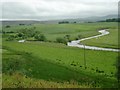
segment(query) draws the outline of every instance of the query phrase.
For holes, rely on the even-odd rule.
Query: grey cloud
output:
[[[118,0],[100,0],[38,0],[27,0],[19,2],[13,0],[13,2],[8,2],[8,0],[5,0],[2,5],[2,18],[5,19],[37,19],[42,20],[53,19],[74,18],[95,16],[103,16],[111,14],[117,14],[117,6]]]
[[[33,10],[32,10],[29,8],[28,8],[24,5],[21,3],[12,2],[8,3],[4,3],[2,6],[3,17],[8,16],[17,15],[22,16],[20,15],[29,14],[27,13],[32,14],[33,14]]]

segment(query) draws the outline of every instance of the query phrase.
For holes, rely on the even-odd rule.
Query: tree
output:
[[[60,21],[62,22],[58,22],[58,24],[68,24],[70,22],[66,21]]]
[[[120,22],[120,18],[113,18],[109,19],[98,21],[99,22]]]
[[[18,33],[18,37],[23,37],[24,34],[22,33]]]
[[[82,35],[78,35],[78,38],[81,39],[82,37]]]
[[[22,33],[27,37],[34,37],[36,35],[36,31],[35,30],[30,28],[31,29],[29,29],[26,28],[21,30],[17,33]],[[37,34],[39,34],[38,31]]]
[[[26,35],[22,33],[18,33],[17,36],[19,38],[21,38],[24,39],[28,37]]]
[[[68,41],[70,42],[71,40],[70,39],[70,35],[65,35],[65,37],[64,38]]]
[[[9,37],[5,40],[9,41],[13,41],[15,38],[15,36],[13,35],[9,35]]]
[[[73,23],[77,23],[75,20]]]
[[[24,24],[18,24],[21,25],[26,25]]]
[[[6,28],[10,28],[9,24],[8,26],[7,24]]]
[[[36,34],[34,38],[40,41],[46,41],[46,37],[42,34],[37,34],[37,36]]]
[[[56,37],[56,42],[61,43],[67,44],[67,43],[66,39],[59,37],[57,39]]]

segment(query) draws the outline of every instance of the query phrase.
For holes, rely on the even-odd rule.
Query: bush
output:
[[[37,36],[36,34],[34,38],[39,41],[46,41],[46,37],[42,34],[37,34]]]
[[[12,41],[16,38],[15,37],[14,35],[10,35],[6,40],[7,41]]]
[[[26,36],[22,33],[18,33],[17,36],[19,37],[23,37]]]
[[[58,24],[68,24],[70,22],[66,21],[60,21],[62,22],[58,22]]]
[[[21,30],[17,33],[22,33],[23,34],[27,37],[34,37],[35,35],[41,33],[37,31],[32,30],[34,29],[28,29],[26,28]]]
[[[22,33],[16,33],[18,34],[14,35],[14,39],[18,40],[27,38],[27,36],[26,36]]]
[[[9,28],[12,27],[8,25],[4,27]]]
[[[78,38],[81,39],[82,37],[82,35],[78,35]]]
[[[65,37],[63,38],[65,38],[67,42],[71,42],[70,36],[71,37],[70,35],[65,35]]]
[[[56,42],[61,43],[67,44],[67,40],[63,38],[58,37],[57,39],[56,37]]]
[[[77,38],[76,36],[75,40],[79,40],[78,36]]]

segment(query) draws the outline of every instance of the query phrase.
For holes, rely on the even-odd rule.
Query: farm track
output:
[[[84,45],[80,42],[82,41],[94,38],[97,38],[105,35],[109,35],[107,34],[111,33],[106,30],[99,30],[98,32],[102,33],[99,35],[94,36],[86,38],[81,39],[79,40],[75,40],[67,43],[68,46],[76,47],[88,49],[95,50],[109,51],[119,52],[120,50],[119,49],[105,48],[93,46],[90,46]]]

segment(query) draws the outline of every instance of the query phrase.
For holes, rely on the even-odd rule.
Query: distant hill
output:
[[[113,18],[118,18],[118,15],[108,15],[106,16],[101,16],[103,17],[97,16],[90,17],[84,18],[79,18],[69,19],[55,20],[43,21],[43,23],[56,23],[64,21],[68,22],[66,21],[69,21],[71,23],[78,22],[76,23],[89,22],[93,22],[100,21]]]
[[[85,18],[89,21],[97,21],[109,19],[114,18],[118,18],[118,15],[106,15],[108,16],[99,17],[95,16],[97,17],[93,17]]]
[[[32,24],[39,23],[39,21],[27,20],[14,20],[16,21],[13,20],[11,21],[2,21],[2,25],[16,25],[23,24],[28,25]]]
[[[104,16],[102,17],[96,16],[84,18],[71,19],[66,19],[66,21],[69,20],[67,21],[74,22],[75,21],[79,23],[84,22],[94,22],[104,20],[113,18],[117,18],[119,16],[115,15],[107,15],[109,16]]]
[[[108,15],[106,16],[101,16],[103,17],[97,16],[89,17],[85,18],[81,18],[67,19],[53,20],[44,21],[34,20],[20,20],[6,21],[2,21],[2,24],[5,25],[13,25],[26,24],[26,25],[38,23],[43,24],[58,24],[58,23],[63,21],[67,21],[71,23],[77,22],[75,23],[89,22],[93,22],[100,21],[113,18],[118,18],[118,15]]]

